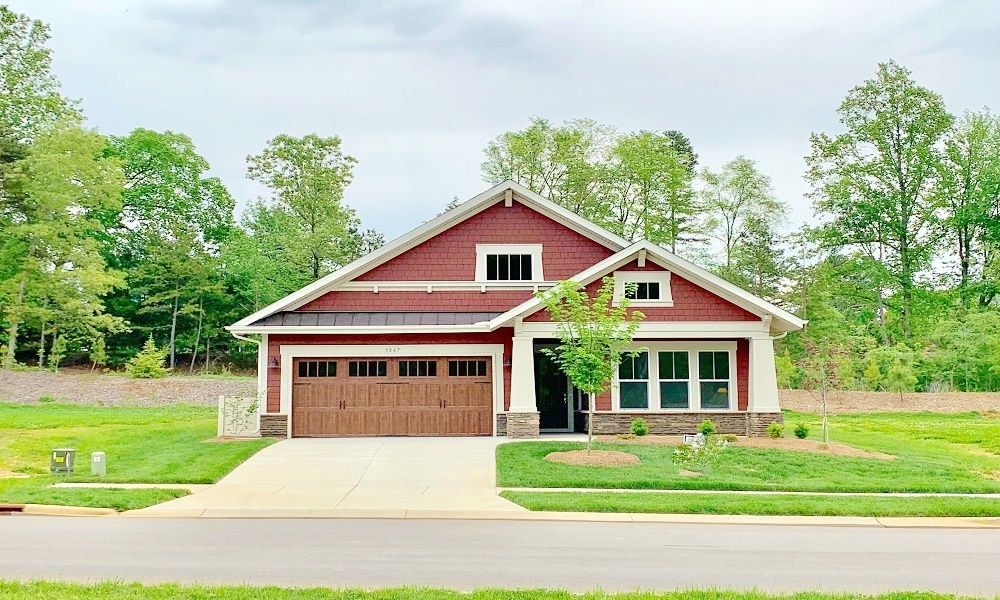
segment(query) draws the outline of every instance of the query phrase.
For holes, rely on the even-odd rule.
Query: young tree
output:
[[[639,324],[644,317],[641,312],[629,309],[628,299],[622,299],[616,304],[612,302],[614,295],[614,280],[608,276],[592,298],[577,282],[564,281],[547,291],[538,292],[557,327],[557,334],[560,344],[554,349],[544,349],[568,376],[573,385],[588,395],[588,452],[592,447],[594,406],[597,395],[609,389],[615,372],[633,339]]]
[[[248,157],[248,176],[271,189],[270,209],[284,214],[277,221],[289,227],[285,259],[304,271],[311,280],[315,280],[349,261],[355,248],[351,235],[358,223],[354,210],[343,204],[343,192],[351,180],[355,158],[342,152],[340,138],[335,136],[326,138],[311,134],[299,138],[281,134],[269,141],[266,148],[259,154]]]
[[[876,76],[851,91],[837,110],[846,131],[838,135],[816,134],[811,135],[812,151],[807,161],[816,210],[833,218],[824,229],[827,245],[857,250],[886,267],[899,294],[900,316],[903,339],[911,339],[911,317],[916,275],[933,257],[936,226],[941,205],[940,196],[936,191],[941,162],[941,142],[953,121],[940,96],[914,82],[909,71],[893,62],[880,64]]]
[[[169,369],[164,367],[164,361],[166,357],[167,351],[157,347],[151,335],[144,344],[142,350],[127,363],[127,371],[131,377],[147,379],[152,378],[161,378],[169,375]]]
[[[48,367],[53,371],[58,372],[59,365],[65,357],[67,350],[67,342],[65,336],[60,334],[58,334],[54,337],[48,358]]]
[[[105,337],[103,335],[96,338],[93,343],[89,353],[89,357],[92,363],[91,371],[94,371],[98,366],[103,367],[107,362],[107,357]]]
[[[805,382],[812,387],[819,390],[821,395],[822,437],[824,443],[829,443],[828,408],[828,393],[832,390],[841,388],[843,384],[842,374],[842,366],[844,362],[850,360],[850,353],[848,349],[841,345],[834,339],[819,339],[807,336],[804,340],[805,351],[806,351],[803,370]]]
[[[34,140],[38,134],[60,122],[71,121],[77,123],[81,120],[74,103],[61,96],[59,83],[51,72],[51,51],[46,45],[49,39],[49,27],[44,23],[15,12],[4,6],[0,6],[0,131],[12,132],[15,141]]]
[[[731,271],[737,251],[751,233],[753,227],[764,228],[770,231],[785,219],[786,207],[774,197],[770,179],[759,171],[754,161],[744,156],[739,156],[725,164],[719,173],[704,168],[701,175],[704,185],[702,192],[704,210],[709,216],[708,226],[712,236],[722,244],[724,255],[724,267],[727,272]]]

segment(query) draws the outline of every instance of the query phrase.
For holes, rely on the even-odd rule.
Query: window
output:
[[[486,280],[491,281],[532,281],[532,256],[528,254],[486,254]]]
[[[387,361],[382,360],[356,361],[349,361],[349,377],[385,377],[387,374]]]
[[[689,389],[689,353],[685,351],[660,351],[658,355],[659,402],[662,409],[686,409],[690,408]]]
[[[633,306],[673,306],[670,284],[670,271],[614,271],[613,276],[615,284],[614,296],[615,302],[627,297]]]
[[[657,282],[634,282],[625,284],[624,297],[633,300],[660,300],[660,284]]]
[[[479,377],[486,376],[487,369],[485,360],[448,360],[449,377]]]
[[[300,361],[298,364],[298,375],[300,378],[313,377],[336,377],[336,367],[337,363],[334,361]]]
[[[483,282],[517,282],[528,281],[535,282],[543,280],[542,272],[542,244],[477,244],[476,249],[477,254],[476,273],[476,280]]]
[[[700,405],[702,409],[730,409],[730,353],[725,351],[702,351],[698,353],[699,359],[698,369],[699,373]]]
[[[437,362],[433,360],[403,360],[399,362],[399,377],[437,377]]]
[[[619,366],[619,405],[621,409],[649,409],[649,393],[648,386],[649,380],[648,353],[642,352],[634,356],[625,356]]]

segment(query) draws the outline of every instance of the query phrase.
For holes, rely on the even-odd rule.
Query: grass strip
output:
[[[833,496],[778,494],[770,495],[734,494],[714,494],[655,492],[543,492],[503,491],[501,496],[533,511],[608,512],[635,513],[827,516],[856,516],[879,517],[904,516],[936,516],[993,517],[1000,516],[1000,498],[938,497]]]
[[[16,600],[56,599],[61,600],[133,600],[138,598],[153,600],[292,600],[555,600],[869,600],[956,600],[964,597],[944,594],[917,592],[897,592],[874,595],[809,592],[790,594],[772,594],[754,591],[692,590],[660,593],[644,592],[610,593],[596,591],[580,594],[555,590],[478,589],[466,592],[442,589],[409,587],[367,590],[357,589],[259,587],[245,586],[184,586],[175,584],[153,585],[108,582],[95,584],[76,584],[35,581],[24,583],[0,580],[0,597]]]

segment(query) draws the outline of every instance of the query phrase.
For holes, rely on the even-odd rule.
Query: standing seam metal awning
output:
[[[331,327],[344,326],[386,326],[443,325],[470,325],[484,323],[503,313],[497,312],[418,312],[408,311],[392,312],[304,311],[302,312],[282,312],[273,314],[252,323],[248,327],[268,326],[274,327],[321,326]]]

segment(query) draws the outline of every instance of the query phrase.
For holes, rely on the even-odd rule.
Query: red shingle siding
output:
[[[757,321],[761,318],[672,272],[670,281],[673,303],[673,307],[637,307],[645,316],[644,321],[672,322],[677,321]],[[621,271],[661,271],[665,269],[647,260],[645,268],[640,269],[636,262],[617,269]],[[525,318],[524,321],[550,321],[550,316],[546,310],[541,310]],[[586,286],[588,293],[594,296],[603,283],[600,279]]]
[[[749,341],[744,338],[734,340],[737,344],[736,367],[737,405],[738,410],[746,411],[748,406],[749,368]],[[612,411],[612,401],[611,390],[598,395],[594,408],[599,411]],[[690,340],[663,340],[641,340],[650,342],[657,341],[692,341]],[[708,341],[721,341],[719,340],[704,340]]]
[[[527,290],[487,291],[434,291],[430,293],[419,290],[411,291],[382,291],[378,293],[362,291],[331,291],[296,310],[301,311],[341,310],[372,311],[452,311],[456,312],[505,311],[529,299],[533,293]]]
[[[376,335],[320,335],[298,334],[293,335],[273,334],[268,337],[268,364],[280,364],[280,345],[310,345],[317,344],[340,345],[403,345],[426,344],[504,344],[504,362],[508,362],[511,356],[513,332],[512,328],[503,328],[487,334],[398,334]],[[267,376],[267,412],[276,412],[280,410],[280,367],[269,366]],[[504,411],[509,407],[510,379],[511,375],[509,366],[502,366],[504,386]],[[405,349],[400,355],[405,355]]]
[[[438,234],[415,247],[355,278],[359,281],[411,281],[416,280],[475,281],[476,253],[476,243],[543,243],[543,276],[550,281],[568,278],[613,254],[612,250],[516,201],[508,208],[500,199],[496,204]]]

